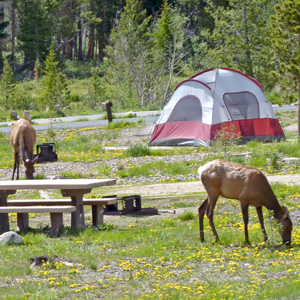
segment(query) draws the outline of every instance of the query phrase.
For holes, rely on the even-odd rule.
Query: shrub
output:
[[[124,121],[121,122],[112,122],[108,123],[108,125],[104,128],[109,129],[119,129],[127,127],[137,126],[136,125],[130,122]]]
[[[178,216],[178,219],[182,221],[190,221],[194,219],[195,217],[193,212],[191,211],[186,211],[186,212]]]
[[[232,123],[229,127],[229,128],[222,124],[221,129],[217,131],[217,132],[213,141],[211,141],[211,145],[215,152],[224,152],[224,156],[226,157],[228,152],[230,151],[232,147],[236,145],[240,142],[241,138],[240,134],[235,132],[235,127]]]
[[[145,156],[150,155],[150,150],[148,146],[144,144],[134,144],[136,145],[132,145],[125,151],[125,155],[128,157],[141,157]]]

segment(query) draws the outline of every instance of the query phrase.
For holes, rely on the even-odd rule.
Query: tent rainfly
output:
[[[231,130],[241,137],[242,142],[246,142],[253,139],[265,141],[280,140],[286,138],[272,106],[266,98],[259,83],[255,79],[235,70],[223,68],[214,70],[206,70],[180,83],[176,88],[170,100],[164,108],[155,126],[150,139],[149,146],[209,146],[210,141],[214,139],[217,133],[222,127],[226,130]]]

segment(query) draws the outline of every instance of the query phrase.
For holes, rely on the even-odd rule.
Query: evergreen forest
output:
[[[300,0],[79,0],[0,0],[0,110],[4,113],[13,110],[32,110],[40,113],[53,112],[62,114],[81,113],[100,110],[102,102],[111,100],[115,109],[159,109],[166,103],[177,84],[183,80],[206,69],[223,67],[232,68],[251,76],[260,82],[270,102],[274,104],[293,103],[299,98],[300,90]]]

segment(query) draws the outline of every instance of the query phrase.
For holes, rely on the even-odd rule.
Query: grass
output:
[[[126,177],[137,176],[135,177],[142,176],[153,176],[155,177],[157,173],[169,175],[185,175],[192,174],[196,173],[196,169],[199,163],[194,161],[193,162],[189,161],[179,162],[172,162],[168,163],[162,160],[150,162],[139,164],[138,162],[136,165],[128,164],[126,168],[123,168],[117,172],[117,175],[122,178]]]
[[[251,245],[243,245],[243,227],[240,209],[237,201],[220,199],[215,212],[215,222],[220,238],[220,243],[214,243],[206,217],[205,221],[205,243],[200,243],[198,237],[198,222],[195,212],[190,210],[178,215],[169,215],[156,219],[149,217],[121,217],[110,218],[108,224],[97,230],[89,228],[81,232],[70,232],[68,228],[59,238],[49,238],[46,229],[22,234],[23,243],[19,245],[0,246],[0,256],[2,263],[0,267],[1,299],[184,299],[296,299],[300,297],[300,273],[299,269],[300,251],[299,227],[295,226],[293,233],[293,242],[292,247],[281,246],[279,233],[273,228],[271,219],[266,218],[266,225],[269,238],[269,243],[262,243],[262,236],[254,208],[250,208],[250,221],[249,230]],[[291,214],[297,213],[299,205],[300,186],[291,188],[283,185],[274,185],[273,189],[283,203],[288,202]],[[47,256],[50,262],[34,268],[30,268],[30,257]],[[176,199],[169,208],[182,202],[190,199]],[[153,204],[158,207],[165,204],[159,199]]]
[[[281,204],[286,205],[294,222],[293,241],[291,247],[283,246],[272,217],[264,210],[266,227],[269,238],[268,244],[264,242],[254,207],[250,209],[249,231],[251,245],[245,245],[242,218],[239,201],[220,199],[215,210],[215,223],[220,239],[220,243],[215,243],[206,217],[205,220],[205,243],[199,243],[199,228],[196,209],[205,197],[204,193],[200,195],[192,195],[188,197],[160,197],[154,200],[144,198],[143,207],[156,207],[170,212],[157,217],[141,216],[104,217],[106,223],[100,229],[92,229],[91,224],[91,210],[86,208],[86,217],[87,229],[78,233],[71,230],[69,217],[65,216],[65,229],[57,239],[49,238],[49,214],[30,214],[30,224],[34,229],[22,234],[23,243],[19,245],[0,246],[0,275],[1,299],[166,299],[300,299],[300,233],[298,224],[300,191],[300,186],[288,186],[275,183],[272,187]],[[153,150],[144,155],[162,157],[159,161],[140,163],[129,163],[128,154],[123,150],[105,150],[104,148],[122,135],[123,129],[137,124],[118,123],[110,128],[75,130],[67,130],[52,133],[50,138],[57,142],[57,149],[60,161],[85,162],[101,161],[100,165],[90,169],[90,174],[83,174],[75,169],[61,174],[69,177],[82,178],[88,176],[107,177],[148,176],[160,173],[169,177],[186,174],[195,174],[198,165],[218,157],[208,148],[177,148]],[[299,147],[297,141],[289,141],[265,144],[253,141],[246,145],[233,147],[228,159],[259,167],[269,174],[299,173],[298,162],[280,165],[281,158],[289,156],[300,157]],[[2,135],[0,141],[0,150],[2,157],[0,168],[11,168],[13,163],[13,153],[8,138]],[[163,156],[208,153],[206,160],[168,162]],[[40,198],[38,191],[22,191],[10,196],[11,199],[31,199]],[[50,262],[34,268],[30,268],[30,257],[47,256]],[[113,171],[107,161],[120,158],[124,161],[117,171]],[[12,214],[10,218],[12,230],[16,229],[16,214]],[[59,191],[49,191],[50,198],[61,198]],[[105,188],[94,192],[88,195],[95,198],[101,193],[106,193]],[[46,141],[44,135],[38,134],[38,143]],[[252,153],[248,157],[242,153]],[[175,209],[178,213],[172,214]]]

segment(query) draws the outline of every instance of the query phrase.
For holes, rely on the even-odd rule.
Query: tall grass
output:
[[[145,144],[133,144],[128,147],[129,148],[125,151],[125,155],[128,157],[141,157],[146,156],[150,154],[150,148]]]

